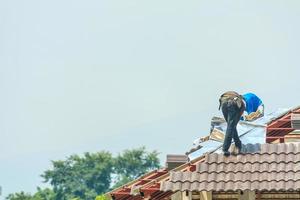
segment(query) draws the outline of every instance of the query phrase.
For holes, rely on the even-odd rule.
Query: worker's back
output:
[[[236,92],[232,91],[228,91],[224,93],[223,93],[219,99],[219,110],[224,102],[234,100],[235,102],[238,106],[240,108],[244,107],[243,104],[242,99],[244,98],[241,95]]]

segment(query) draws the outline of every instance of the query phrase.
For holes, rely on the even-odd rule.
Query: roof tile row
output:
[[[163,182],[160,189],[163,191],[187,191],[185,190],[192,191],[229,191],[246,190],[250,190],[255,191],[253,190],[266,191],[291,191],[300,190],[300,180],[295,181],[293,180],[290,180],[286,181],[261,181],[263,182],[258,181],[250,182],[252,181],[242,182],[241,181],[235,182],[226,182],[222,181],[214,182],[174,182],[176,183],[169,182]]]
[[[161,185],[161,191],[168,191],[187,190],[208,191],[213,190],[217,191],[240,190],[300,190],[300,143],[286,143],[282,144],[264,144],[260,146],[256,145],[257,151],[250,150],[253,153],[248,153],[235,156],[226,157],[221,154],[207,154],[204,162],[198,163],[195,172],[172,172],[169,181],[163,182]]]
[[[266,162],[260,163],[230,163],[219,165],[221,164],[214,163],[210,164],[206,163],[197,164],[197,168],[196,171],[201,173],[205,172],[210,173],[217,173],[226,172],[224,173],[232,172],[236,173],[237,172],[252,172],[250,173],[259,172],[257,173],[266,172],[287,172],[289,171],[300,172],[300,163],[298,162],[294,162],[298,160],[292,160],[294,161],[286,162],[281,162],[275,163],[271,162],[271,163]]]
[[[219,154],[215,153],[206,155],[205,162],[205,163],[210,164],[214,164],[214,163],[218,164],[231,163],[236,163],[234,164],[241,163],[245,164],[248,163],[253,163],[251,164],[258,163],[262,164],[265,163],[278,163],[282,162],[286,163],[295,161],[296,160],[300,160],[300,156],[299,152],[298,154],[294,152],[289,152],[291,153],[278,153],[280,154],[275,153],[267,154],[269,153],[257,154],[258,153],[252,154],[243,154],[235,156],[231,156],[227,157],[223,156],[223,154]]]
[[[293,171],[283,172],[285,171],[279,172],[274,171],[272,172],[262,172],[258,173],[246,172],[232,172],[224,173],[226,172],[216,173],[205,173],[183,172],[172,172],[170,177],[170,181],[175,182],[200,182],[198,183],[207,182],[205,183],[211,182],[215,182],[219,181],[226,182],[245,182],[252,181],[250,182],[260,181],[258,182],[267,181],[275,181],[296,180],[300,180],[300,171],[297,172]]]

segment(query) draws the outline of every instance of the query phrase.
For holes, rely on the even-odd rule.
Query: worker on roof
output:
[[[238,133],[236,127],[239,121],[245,110],[245,104],[243,101],[243,96],[233,91],[228,91],[221,95],[219,99],[219,110],[222,109],[222,112],[225,119],[227,123],[227,127],[225,136],[222,150],[225,156],[229,156],[230,154],[228,150],[231,144],[232,139],[234,140],[236,148],[237,148],[239,153],[241,151],[242,145],[241,141],[239,138]]]
[[[242,145],[241,141],[240,141],[236,127],[240,119],[251,121],[256,119],[264,115],[264,106],[260,98],[256,96],[256,95],[252,93],[248,93],[243,95],[241,95],[236,92],[232,91],[228,91],[221,95],[219,102],[220,104],[218,109],[222,108],[222,112],[225,119],[227,123],[227,127],[224,141],[223,146],[223,151],[225,156],[229,156],[230,154],[228,150],[231,144],[232,139],[234,139],[235,145],[238,150],[238,154],[241,151]]]

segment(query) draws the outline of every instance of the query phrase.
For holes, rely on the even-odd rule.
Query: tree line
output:
[[[41,176],[44,183],[48,183],[52,186],[48,188],[41,188],[39,186],[34,194],[27,193],[23,191],[10,194],[5,198],[8,200],[96,200],[100,200],[104,199],[101,195],[130,181],[135,179],[144,174],[160,167],[160,163],[157,151],[147,151],[144,147],[126,150],[114,157],[110,152],[104,151],[93,153],[85,153],[82,155],[72,155],[63,160],[51,161],[51,169],[45,170]]]

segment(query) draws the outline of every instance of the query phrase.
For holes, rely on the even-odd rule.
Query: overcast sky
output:
[[[145,146],[150,150],[158,150],[163,163],[167,153],[184,153],[191,145],[194,139],[208,133],[211,116],[218,114],[218,98],[221,93],[228,90],[234,90],[241,93],[253,92],[262,98],[266,106],[266,113],[278,108],[292,107],[300,104],[300,88],[299,83],[300,65],[300,1],[253,1],[213,1],[191,0],[187,1],[163,0],[146,1],[142,0],[53,0],[49,1],[33,0],[0,0],[0,141],[0,182],[4,196],[11,192],[23,191],[33,192],[42,180],[39,176],[43,171],[50,168],[50,160],[63,159],[70,154],[91,151],[107,150],[116,154],[124,149]]]

